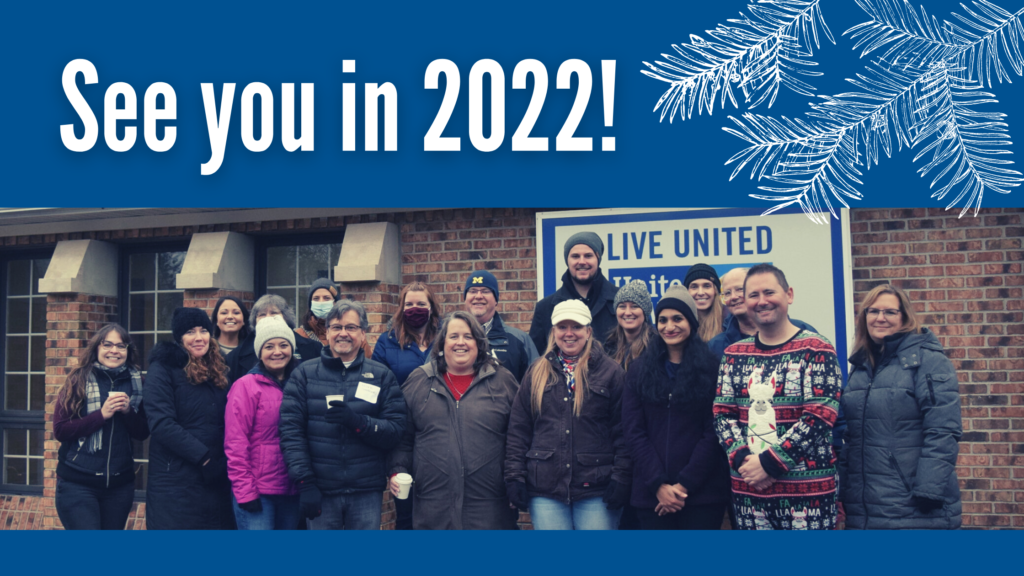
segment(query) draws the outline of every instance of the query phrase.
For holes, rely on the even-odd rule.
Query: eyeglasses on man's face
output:
[[[343,326],[338,324],[333,324],[328,327],[328,332],[334,334],[339,333],[343,331],[352,334],[357,334],[362,331],[361,326],[352,324]]]

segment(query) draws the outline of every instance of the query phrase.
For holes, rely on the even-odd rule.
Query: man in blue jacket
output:
[[[528,368],[538,356],[536,346],[526,333],[514,327],[505,325],[496,309],[500,294],[496,277],[486,270],[479,270],[474,272],[467,278],[464,289],[464,302],[466,311],[473,315],[483,328],[488,340],[491,354],[508,370],[514,375],[517,381],[521,381]]]

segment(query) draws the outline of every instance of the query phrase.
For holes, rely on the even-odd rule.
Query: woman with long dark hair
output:
[[[213,324],[212,337],[217,340],[221,355],[226,358],[239,344],[247,339],[250,333],[249,320],[249,312],[242,300],[233,296],[224,296],[219,299],[212,310],[211,317]]]
[[[841,405],[847,419],[845,446],[840,455],[840,498],[845,508],[847,529],[955,529],[961,526],[961,497],[956,471],[958,443],[962,433],[960,396],[956,372],[934,333],[921,325],[906,294],[897,287],[886,284],[873,288],[863,299],[857,317],[848,384],[841,397]]]
[[[620,289],[616,294],[614,302],[616,312],[617,326],[609,336],[605,347],[613,360],[626,370],[633,361],[640,357],[655,335],[651,323],[650,317],[653,311],[652,301],[645,282],[641,280],[635,280]]]
[[[57,481],[55,504],[64,529],[111,530],[124,529],[134,498],[135,472],[131,440],[144,440],[150,435],[142,405],[142,388],[137,352],[127,331],[118,324],[107,324],[93,336],[79,355],[77,367],[71,372],[58,392],[54,408],[54,436],[61,444],[58,454]]]
[[[203,310],[194,308],[177,308],[172,315],[172,342],[161,341],[152,349],[143,396],[151,432],[150,461],[146,502],[147,529],[235,529],[224,446],[225,412],[229,383],[227,367],[212,336],[212,322]]]
[[[506,452],[505,478],[510,501],[521,510],[529,509],[535,530],[612,530],[617,528],[621,510],[627,501],[631,482],[631,465],[620,422],[620,405],[624,376],[622,368],[606,355],[593,337],[590,309],[581,300],[568,300],[555,305],[551,318],[552,326],[545,355],[536,360],[524,378],[512,408]]]
[[[712,409],[717,385],[718,361],[698,335],[698,310],[687,290],[677,286],[668,289],[662,296],[656,309],[658,335],[639,359],[629,367],[622,399],[622,424],[633,462],[633,482],[631,502],[636,509],[642,529],[719,529],[731,496],[727,461],[714,432]]]

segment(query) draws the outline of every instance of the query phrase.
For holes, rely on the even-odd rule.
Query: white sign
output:
[[[564,256],[564,244],[573,234],[584,231],[595,232],[606,245],[600,266],[606,279],[619,287],[637,279],[645,281],[655,305],[667,287],[681,284],[691,266],[700,262],[712,266],[720,276],[731,269],[768,262],[782,269],[795,294],[790,316],[810,324],[835,344],[840,358],[845,359],[852,330],[852,267],[848,211],[841,211],[839,221],[827,214],[829,224],[815,224],[798,208],[762,217],[760,209],[667,209],[659,210],[615,209],[538,213],[538,298],[553,294],[560,287],[567,268]]]

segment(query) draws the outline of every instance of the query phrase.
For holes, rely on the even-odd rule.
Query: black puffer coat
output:
[[[934,334],[924,329],[921,334],[896,334],[885,339],[885,351],[874,370],[863,351],[851,357],[852,371],[841,401],[847,420],[847,429],[840,462],[840,494],[847,516],[846,527],[853,529],[955,529],[961,525],[961,502],[956,470],[958,443],[962,430],[958,383],[955,371]],[[944,506],[927,513],[918,508],[915,497],[944,501]]]
[[[143,400],[151,434],[146,503],[147,529],[235,529],[235,522],[231,504],[230,486],[225,466],[221,476],[204,483],[202,465],[207,459],[224,460],[224,417],[228,390],[217,388],[211,381],[193,385],[187,380],[184,369],[189,360],[187,352],[177,344],[160,341],[150,353],[148,373],[143,388]]]
[[[315,484],[325,495],[337,495],[368,491],[383,491],[386,486],[386,459],[390,451],[398,445],[406,426],[406,404],[394,373],[384,365],[366,358],[362,350],[347,369],[341,360],[332,356],[328,348],[324,348],[319,359],[305,362],[293,371],[284,388],[279,427],[282,449],[289,475],[294,481]],[[339,424],[328,423],[325,419],[328,395],[344,395],[344,401],[356,415],[367,415],[368,425],[357,432]],[[374,403],[355,397],[360,384],[380,388]]]

